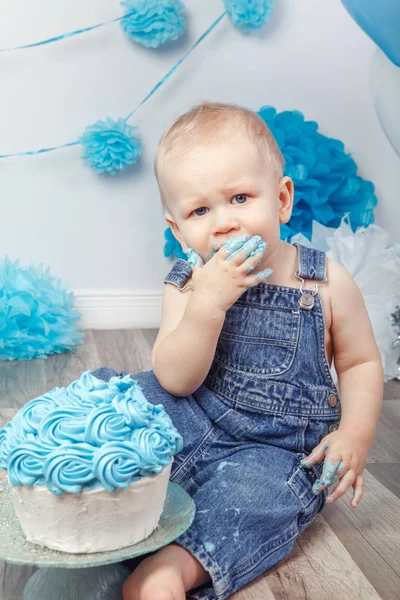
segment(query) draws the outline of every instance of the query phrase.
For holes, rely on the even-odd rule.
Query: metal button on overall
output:
[[[339,425],[334,423],[329,426],[329,433],[333,433],[331,432],[338,430],[339,426]]]
[[[337,398],[335,394],[331,393],[328,397],[328,403],[331,407],[335,407],[337,403]]]

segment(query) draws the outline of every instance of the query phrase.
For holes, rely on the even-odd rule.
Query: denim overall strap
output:
[[[164,280],[164,283],[171,283],[181,289],[183,288],[187,280],[192,274],[192,269],[188,262],[182,259],[178,259]]]
[[[314,280],[326,282],[327,281],[326,274],[326,254],[319,250],[298,244],[294,244],[298,250],[298,270],[296,274],[297,278]]]

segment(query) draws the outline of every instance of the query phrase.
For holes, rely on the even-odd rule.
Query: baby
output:
[[[197,507],[193,525],[172,544],[145,558],[124,583],[123,600],[150,599],[184,600],[186,591],[191,598],[223,600],[267,570],[289,553],[298,537],[327,502],[333,503],[353,487],[351,505],[354,509],[362,499],[364,469],[381,408],[383,380],[381,362],[364,301],[355,283],[344,268],[318,251],[280,240],[280,224],[290,221],[294,192],[292,179],[283,175],[283,157],[263,119],[251,111],[234,105],[203,103],[180,117],[163,135],[155,157],[155,171],[167,221],[190,260],[178,260],[165,280],[161,326],[152,354],[153,371],[135,375],[150,402],[162,403],[184,439],[184,448],[174,461],[171,479],[189,491]],[[340,390],[330,375],[333,357]],[[337,481],[335,489],[328,494],[327,487]]]

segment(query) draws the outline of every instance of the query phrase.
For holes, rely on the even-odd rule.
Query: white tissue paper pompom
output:
[[[397,351],[392,347],[398,335],[392,324],[392,315],[400,304],[400,245],[391,242],[389,234],[377,225],[371,225],[353,232],[345,216],[339,228],[335,229],[326,227],[314,221],[313,225],[311,242],[301,234],[294,236],[291,241],[325,251],[328,257],[333,259],[345,267],[358,286],[363,296],[371,321],[375,337],[382,359],[385,381],[399,376],[399,371],[397,363]]]

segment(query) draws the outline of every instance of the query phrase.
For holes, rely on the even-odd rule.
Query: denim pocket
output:
[[[298,525],[300,533],[309,526],[325,503],[325,498],[326,494],[325,490],[317,495],[312,491],[312,487],[319,475],[316,468],[307,469],[298,464],[294,468],[290,476],[287,481],[289,487],[298,501],[300,509],[298,519]],[[298,454],[299,461],[306,456]]]
[[[300,329],[300,310],[267,309],[251,306],[233,305],[226,314],[225,321],[218,342],[215,355],[216,360],[228,367],[244,372],[266,376],[271,375],[279,375],[291,367],[296,352]]]

